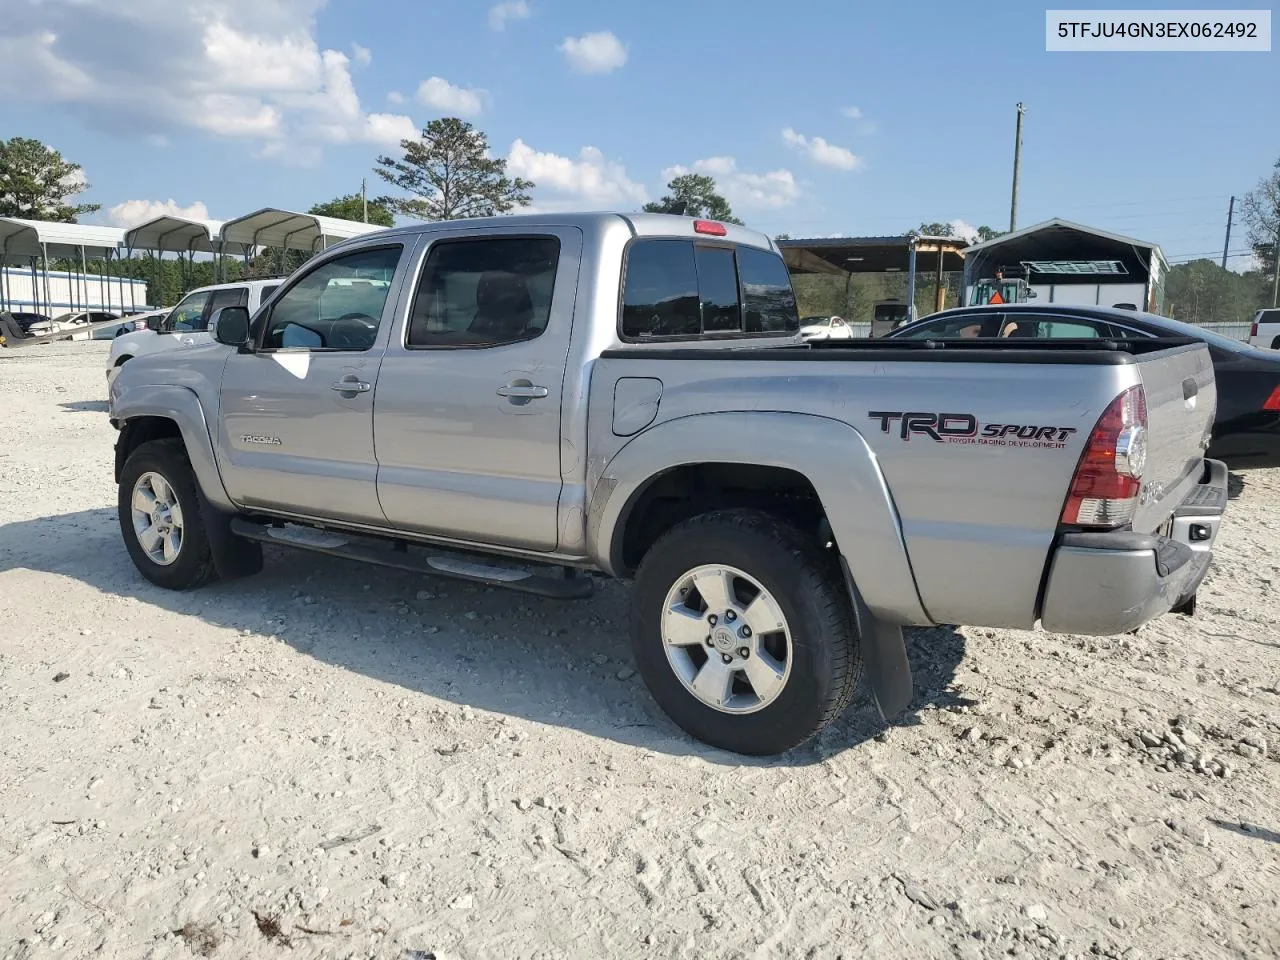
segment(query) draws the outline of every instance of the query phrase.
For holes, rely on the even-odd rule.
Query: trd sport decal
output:
[[[950,443],[1054,449],[1064,449],[1069,437],[1077,432],[1076,428],[1022,424],[993,423],[980,425],[975,415],[963,413],[939,413],[872,411],[867,416],[880,422],[881,433],[897,432],[901,440],[908,441],[914,436],[926,437],[941,443]]]

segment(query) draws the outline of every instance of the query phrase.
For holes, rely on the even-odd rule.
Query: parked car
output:
[[[9,314],[22,332],[29,332],[29,328],[34,324],[39,323],[48,323],[51,319],[44,314],[32,312],[19,312]]]
[[[87,328],[94,324],[121,319],[117,314],[104,311],[81,311],[64,313],[49,320],[35,322],[29,325],[27,332],[34,336],[40,336],[56,333],[73,332],[80,328]]]
[[[957,623],[1107,635],[1127,632],[1170,610],[1191,613],[1227,500],[1226,466],[1203,458],[1216,398],[1212,365],[1205,344],[1183,338],[1083,345],[802,340],[789,273],[772,239],[737,225],[655,214],[547,214],[419,224],[341,242],[307,261],[253,318],[244,306],[223,307],[212,319],[215,342],[136,358],[120,371],[110,390],[120,531],[135,566],[151,582],[175,590],[260,571],[264,542],[568,600],[590,594],[594,574],[635,579],[631,640],[639,672],[658,703],[685,730],[705,742],[745,754],[773,754],[797,745],[845,709],[865,664],[873,698],[892,717],[913,699],[902,625]]]
[[[801,319],[800,335],[806,340],[853,339],[853,333],[848,321],[838,316],[812,316]]]
[[[146,316],[143,328],[119,336],[112,345],[107,359],[106,374],[109,385],[123,365],[135,357],[149,353],[212,342],[208,321],[213,313],[225,306],[244,306],[252,312],[257,310],[282,283],[281,277],[241,281],[207,286],[191,291],[171,310],[156,311]]]
[[[1204,328],[1136,310],[1047,304],[1021,304],[1002,307],[980,306],[942,311],[893,332],[892,339],[933,339],[957,336],[990,338],[1001,337],[1044,339],[1152,337],[1191,337],[1207,344],[1214,366],[1218,400],[1209,457],[1226,462],[1233,469],[1280,467],[1280,353],[1259,349]]]
[[[92,338],[96,340],[103,340],[114,339],[139,330],[146,330],[146,320],[153,316],[162,316],[168,313],[167,310],[142,312],[127,312],[120,318],[118,323],[96,327],[93,331]]]
[[[1260,309],[1255,316],[1252,323],[1249,342],[1252,346],[1280,350],[1280,308]]]

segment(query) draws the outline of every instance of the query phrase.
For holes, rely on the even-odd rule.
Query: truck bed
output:
[[[1131,524],[1135,533],[1155,533],[1199,480],[1216,398],[1211,361],[1205,345],[1190,338],[1129,340],[991,341],[852,341],[778,346],[632,345],[605,351],[592,376],[592,404],[614,409],[615,424],[632,419],[623,401],[631,378],[660,383],[656,414],[644,434],[674,420],[722,412],[787,413],[840,421],[854,429],[850,443],[866,444],[891,498],[922,607],[932,622],[1028,627],[1036,621],[1042,584],[1071,481],[1089,436],[1106,407],[1127,388],[1141,383],[1147,402],[1149,445],[1143,499]],[[592,459],[606,461],[636,435],[606,427],[591,433]],[[907,430],[907,418],[936,417],[935,424],[974,424],[978,436]],[[862,492],[851,484],[846,494],[853,509]],[[760,436],[759,456],[767,456],[771,438]]]

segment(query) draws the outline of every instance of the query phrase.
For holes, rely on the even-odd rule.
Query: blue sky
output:
[[[476,0],[15,0],[0,30],[4,103],[0,134],[40,137],[83,164],[104,219],[126,222],[165,203],[224,219],[266,205],[301,209],[370,181],[371,196],[384,188],[370,170],[397,135],[461,106],[514,169],[535,180],[538,208],[633,208],[659,195],[672,168],[707,170],[717,176],[739,216],[762,230],[803,235],[898,233],[928,219],[1007,227],[1015,102],[1026,103],[1020,225],[1057,215],[1159,242],[1171,258],[1221,250],[1228,196],[1249,190],[1280,156],[1280,53],[1046,53],[1043,7],[1018,2],[879,4],[697,0],[610,4],[580,0],[507,0],[503,19]],[[1244,249],[1242,228],[1231,247]]]

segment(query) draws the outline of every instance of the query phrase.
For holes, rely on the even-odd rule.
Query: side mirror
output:
[[[158,332],[161,324],[165,317],[163,316],[150,316],[145,321],[146,330],[147,329],[153,332]]]
[[[209,326],[214,340],[225,345],[239,347],[249,340],[250,317],[247,308],[240,306],[228,306],[218,310],[210,320]]]
[[[1038,299],[1038,292],[1030,288],[1027,292],[1027,298],[1030,300]]]

